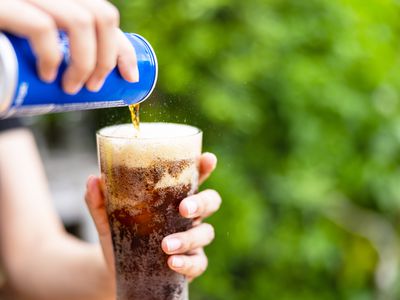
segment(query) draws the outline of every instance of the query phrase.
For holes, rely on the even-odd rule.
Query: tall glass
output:
[[[101,129],[97,134],[97,139],[99,162],[104,185],[107,211],[112,234],[115,263],[117,290],[117,300],[188,300],[188,287],[185,277],[171,270],[167,265],[167,255],[161,250],[161,241],[167,235],[189,229],[193,222],[180,216],[178,209],[181,200],[197,191],[199,172],[199,159],[201,151],[202,133],[199,129],[186,125],[167,123],[141,123],[140,135],[136,137],[132,124],[117,125]]]

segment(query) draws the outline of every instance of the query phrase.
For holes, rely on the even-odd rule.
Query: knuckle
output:
[[[39,35],[47,33],[51,31],[56,30],[56,26],[54,21],[49,17],[43,17],[34,22],[32,22],[32,33],[35,35]]]
[[[207,190],[208,197],[209,203],[211,203],[214,208],[214,206],[218,209],[222,201],[222,199],[220,195],[217,191],[209,189],[210,190]]]
[[[74,76],[75,80],[79,81],[83,78],[86,78],[89,73],[90,75],[90,68],[88,67],[83,66],[82,64],[76,64],[70,69],[74,69]]]
[[[187,258],[185,263],[186,267],[186,273],[190,274],[192,275],[197,273],[199,267],[197,262],[196,259],[197,258]]]
[[[209,197],[213,199],[218,200],[218,203],[221,199],[221,198],[218,192],[214,190],[210,189],[207,190],[207,191],[209,195]]]
[[[192,239],[188,233],[184,238],[182,238],[183,243],[183,247],[181,247],[185,250],[183,251],[187,251],[193,249],[195,246],[195,240],[194,242],[193,237]]]
[[[114,67],[115,66],[111,63],[101,62],[99,62],[96,67],[95,73],[99,75],[97,76],[104,76],[108,74]]]
[[[134,65],[138,64],[137,63],[137,58],[136,51],[134,47],[130,42],[126,36],[121,32],[122,33],[119,33],[120,38],[118,43],[120,56],[128,63]]]
[[[200,260],[199,264],[197,268],[197,275],[199,275],[205,272],[207,268],[208,264],[208,260],[206,256],[204,255]]]
[[[70,26],[75,28],[80,29],[84,28],[85,29],[90,27],[93,26],[94,22],[94,18],[91,14],[87,12],[82,11],[78,13],[76,13],[74,17],[70,18]]]
[[[212,241],[215,237],[215,232],[214,228],[211,224],[205,223],[203,223],[203,225],[205,229],[208,233],[209,241]]]
[[[206,208],[208,201],[208,195],[206,191],[202,192],[198,194],[197,195],[198,199],[197,197],[197,202],[200,207],[200,208],[202,211]]]
[[[84,77],[91,73],[95,66],[95,64],[93,61],[89,60],[85,61],[82,61],[76,62],[73,66],[78,77]]]
[[[119,11],[112,5],[107,3],[106,7],[100,11],[97,12],[96,21],[100,24],[107,26],[118,26],[120,18]]]
[[[210,190],[206,190],[201,193],[198,194],[199,198],[198,200],[199,209],[201,214],[207,214],[209,213],[212,206],[212,194],[210,194]]]

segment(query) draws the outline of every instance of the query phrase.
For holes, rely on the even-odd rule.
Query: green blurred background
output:
[[[207,248],[209,267],[206,273],[191,284],[191,299],[233,299],[400,299],[399,261],[400,257],[400,98],[400,0],[253,0],[249,1],[227,0],[144,0],[114,1],[120,10],[123,31],[142,33],[154,47],[159,60],[159,78],[156,92],[141,107],[142,121],[172,121],[192,124],[204,129],[204,150],[216,153],[219,159],[218,168],[204,186],[218,190],[224,199],[222,209],[208,221],[216,227],[216,241]],[[94,129],[107,125],[129,121],[128,108],[92,111],[79,115],[79,124],[87,129],[88,144],[94,145]],[[38,125],[56,145],[59,132],[70,131],[74,113],[45,116],[39,119]]]

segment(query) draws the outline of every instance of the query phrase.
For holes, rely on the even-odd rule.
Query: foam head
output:
[[[140,123],[140,133],[135,137],[136,132],[132,124],[117,125],[104,128],[99,131],[97,135],[99,152],[100,156],[107,157],[107,164],[119,165],[123,165],[127,167],[146,167],[158,160],[164,160],[173,161],[187,159],[195,159],[199,156],[201,151],[202,133],[198,128],[187,125],[170,123]]]

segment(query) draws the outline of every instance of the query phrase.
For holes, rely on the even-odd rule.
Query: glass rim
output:
[[[175,125],[193,128],[194,132],[189,134],[173,136],[168,136],[162,137],[164,136],[156,137],[134,137],[136,136],[129,137],[115,136],[108,134],[101,133],[101,131],[107,128],[108,128],[127,125],[133,126],[133,124],[131,123],[125,123],[107,126],[101,128],[96,131],[96,136],[101,138],[121,140],[155,140],[176,139],[193,137],[199,135],[200,135],[204,132],[201,129],[195,126],[189,125],[183,123],[165,122],[142,122],[139,124],[158,124]]]

